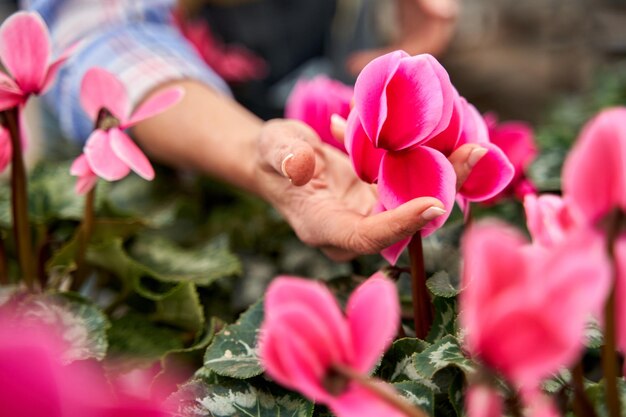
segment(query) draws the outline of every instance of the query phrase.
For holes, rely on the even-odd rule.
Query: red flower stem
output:
[[[386,403],[401,412],[410,417],[428,417],[428,414],[419,408],[413,405],[396,393],[381,385],[381,381],[369,377],[361,374],[346,366],[336,364],[333,367],[333,371],[347,379],[355,382],[381,399]]]
[[[4,241],[4,237],[0,236],[0,285],[7,285],[10,283],[8,273],[8,267],[6,249]]]
[[[409,244],[409,251],[411,268],[412,286],[413,314],[416,336],[418,338],[424,340],[428,334],[433,321],[432,303],[426,285],[426,274],[424,264],[423,248],[421,235],[419,232],[414,235]]]
[[[573,410],[576,417],[597,417],[597,414],[585,391],[584,384],[584,372],[582,362],[578,362],[572,370],[572,387],[574,392],[573,405]]]
[[[615,243],[626,222],[626,216],[619,210],[615,210],[610,214],[608,219],[607,242],[607,249],[613,270],[613,283],[611,291],[605,307],[604,318],[605,326],[604,345],[602,351],[602,364],[605,383],[607,408],[610,417],[621,417],[621,407],[617,384],[619,376],[619,370],[617,356],[616,325],[616,317],[615,313],[616,305],[616,295],[615,286],[618,275],[618,267],[615,255]]]
[[[79,290],[86,280],[89,270],[85,262],[87,249],[93,233],[95,193],[96,187],[94,186],[88,193],[85,198],[85,202],[83,220],[80,226],[78,248],[75,259],[76,269],[75,278],[72,287],[75,290]]]
[[[28,220],[28,203],[26,170],[23,158],[21,139],[19,128],[19,109],[15,107],[3,112],[3,123],[10,133],[12,152],[11,184],[12,190],[12,207],[13,227],[15,242],[22,278],[30,291],[35,291],[36,280],[35,263],[33,256],[30,226]]]

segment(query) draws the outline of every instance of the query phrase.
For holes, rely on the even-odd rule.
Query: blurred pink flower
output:
[[[616,227],[606,222],[615,213],[622,218],[622,224],[617,232],[614,250],[616,263],[616,289],[617,305],[615,314],[617,322],[617,342],[620,350],[626,354],[626,232],[623,228],[623,223],[626,216],[626,106],[605,110],[587,123],[565,162],[562,177],[564,194],[571,205],[572,210],[580,216],[583,226],[605,235],[595,242],[596,246],[604,249],[608,227]]]
[[[465,396],[465,406],[468,417],[502,417],[504,409],[502,396],[495,388],[480,384],[472,385],[467,389]]]
[[[506,155],[515,168],[515,174],[509,186],[488,202],[495,202],[497,199],[508,196],[514,196],[522,200],[526,194],[535,193],[536,189],[535,185],[526,177],[526,171],[530,165],[538,155],[538,150],[532,127],[527,123],[519,121],[512,121],[504,122],[499,124],[497,117],[494,113],[489,113],[484,116],[489,130],[489,135],[491,142],[498,146]]]
[[[43,94],[52,84],[58,71],[69,56],[69,51],[51,62],[52,48],[47,26],[39,14],[32,12],[17,12],[5,20],[0,28],[0,57],[10,76],[0,72],[0,111],[23,105],[31,94]]]
[[[349,299],[344,317],[331,292],[320,283],[291,277],[279,277],[270,285],[265,302],[265,319],[261,329],[259,348],[261,361],[269,376],[288,388],[299,391],[311,400],[328,405],[340,417],[352,416],[369,417],[387,416],[400,417],[401,413],[355,382],[346,379],[332,370],[334,365],[341,365],[366,376],[371,372],[396,333],[399,320],[399,304],[396,286],[380,273],[373,276],[358,288]]]
[[[58,417],[90,416],[107,417],[164,417],[169,415],[160,401],[129,395],[122,391],[112,390],[100,366],[91,362],[75,362],[69,365],[62,363],[61,358],[66,347],[58,331],[42,324],[25,323],[4,311],[0,319],[0,409],[3,415],[15,417],[33,417],[37,416]]]
[[[268,67],[266,61],[249,50],[241,46],[225,45],[215,37],[206,21],[202,20],[186,20],[177,13],[174,16],[174,20],[181,32],[194,47],[198,53],[211,68],[227,82],[242,82],[264,78],[268,72]]]
[[[541,381],[563,366],[571,365],[578,357],[583,347],[585,325],[590,315],[599,316],[610,288],[610,271],[603,247],[589,243],[598,239],[599,234],[577,234],[550,249],[530,245],[522,235],[512,228],[494,223],[485,223],[474,226],[464,237],[462,248],[464,263],[460,301],[460,320],[466,332],[465,345],[468,351],[492,369],[498,371],[518,388],[535,389]]]
[[[354,92],[352,88],[336,80],[331,79],[323,75],[319,75],[309,80],[299,80],[296,84],[286,103],[285,117],[305,122],[315,130],[323,141],[346,153],[345,146],[334,138],[330,128],[332,115],[337,114],[346,119],[350,112],[350,105]]]
[[[4,127],[0,125],[0,172],[3,172],[11,161],[12,157],[12,147],[10,135],[9,131]]]
[[[142,121],[158,114],[179,102],[183,94],[182,90],[175,88],[165,90],[148,99],[132,113],[124,85],[112,74],[102,68],[91,68],[85,75],[82,81],[80,99],[84,110],[97,126],[85,144],[84,154],[79,157],[72,166],[72,175],[80,176],[76,188],[79,195],[88,191],[95,185],[94,174],[108,181],[116,181],[128,175],[131,169],[146,180],[153,180],[154,171],[148,159],[124,130]]]
[[[564,241],[568,233],[574,230],[578,225],[571,210],[566,203],[564,199],[556,195],[549,194],[545,194],[538,196],[534,194],[527,194],[524,199],[524,205],[527,221],[527,227],[530,233],[534,243],[547,247],[551,247]]]

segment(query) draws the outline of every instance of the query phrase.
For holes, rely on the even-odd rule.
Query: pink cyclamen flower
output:
[[[556,195],[546,194],[538,196],[534,194],[527,194],[524,199],[524,205],[527,221],[527,227],[531,235],[533,242],[546,247],[550,247],[558,244],[564,241],[568,233],[574,231],[579,224],[579,220],[576,219],[569,206],[564,199]]]
[[[495,388],[480,384],[475,384],[468,387],[465,397],[465,406],[468,417],[502,417],[504,409],[502,396]]]
[[[80,99],[83,108],[97,127],[85,143],[84,153],[73,163],[71,173],[80,177],[76,189],[79,194],[87,193],[95,183],[95,175],[109,181],[114,181],[124,178],[132,170],[146,180],[153,180],[154,171],[148,159],[141,150],[124,131],[138,123],[162,112],[179,102],[183,94],[182,90],[178,88],[167,89],[151,97],[131,113],[131,105],[124,86],[112,73],[100,68],[91,68],[84,76],[81,87]]]
[[[52,84],[60,68],[68,57],[68,53],[63,54],[55,60],[52,60],[52,48],[49,34],[46,24],[39,14],[32,12],[17,12],[5,20],[0,28],[0,57],[10,76],[0,72],[0,111],[23,105],[31,94],[43,94]]]
[[[581,234],[570,238],[561,244],[550,249],[530,245],[520,233],[510,227],[494,223],[485,223],[474,226],[464,237],[462,248],[464,263],[460,301],[460,320],[466,332],[465,346],[472,355],[482,360],[484,364],[499,372],[517,387],[529,390],[537,388],[540,382],[563,366],[571,365],[578,357],[583,347],[585,325],[590,315],[600,314],[610,288],[610,271],[603,248],[588,244],[591,237]]]
[[[345,152],[345,146],[336,140],[331,131],[331,115],[336,114],[346,119],[350,112],[350,105],[354,92],[352,88],[336,80],[331,79],[323,75],[319,75],[309,80],[299,80],[295,86],[286,103],[285,114],[287,118],[299,120],[304,122],[313,128],[323,141]]]
[[[585,226],[600,234],[600,238],[595,240],[595,245],[604,249],[608,227],[618,227],[614,244],[616,277],[616,290],[617,304],[616,311],[618,348],[626,354],[626,231],[622,228],[626,217],[626,106],[605,110],[587,123],[565,162],[562,176],[564,194],[571,203],[572,210],[579,214]],[[616,216],[621,217],[621,226],[610,225],[610,218]]]
[[[18,417],[46,416],[54,417],[90,416],[113,417],[164,417],[170,415],[160,399],[141,398],[119,390],[113,391],[100,365],[86,361],[66,364],[61,360],[67,347],[63,341],[59,330],[42,324],[26,323],[3,311],[0,315],[0,409],[3,415]]]
[[[9,131],[4,127],[0,125],[0,172],[3,172],[11,161],[12,155],[12,145]]]
[[[526,194],[535,193],[536,189],[535,185],[527,178],[526,173],[530,165],[538,155],[538,150],[532,127],[527,123],[519,121],[510,121],[498,123],[497,115],[490,113],[484,116],[489,129],[489,135],[491,142],[498,146],[506,155],[515,168],[515,175],[508,187],[495,197],[493,201],[506,196],[514,196],[522,200]]]
[[[458,147],[468,143],[477,143],[488,152],[480,159],[459,191],[459,201],[464,205],[470,201],[481,201],[492,197],[506,187],[513,176],[513,167],[499,148],[490,143],[486,124],[477,110],[458,94],[452,85],[444,68],[430,55],[409,56],[400,50],[376,59],[366,66],[355,83],[355,106],[348,118],[346,132],[346,147],[356,173],[364,181],[377,184],[380,206],[386,210],[395,208],[415,198],[429,196],[442,202],[446,213],[428,223],[421,231],[422,236],[427,236],[443,225],[451,213],[457,194],[457,180],[455,171],[448,158]],[[406,239],[381,252],[383,256],[393,265],[411,239]]]
[[[403,415],[357,383],[343,378],[333,370],[333,365],[341,365],[366,376],[371,372],[396,333],[399,320],[399,304],[396,286],[379,272],[355,290],[348,302],[345,317],[330,291],[320,283],[291,277],[279,277],[270,286],[265,299],[265,319],[261,328],[259,350],[261,361],[268,375],[282,385],[298,391],[311,400],[328,405],[339,417],[356,416],[364,417],[387,416],[399,417]]]

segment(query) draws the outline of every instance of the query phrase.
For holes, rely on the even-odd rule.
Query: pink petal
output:
[[[9,77],[0,71],[0,112],[21,105],[24,101],[24,94],[17,84],[15,84],[14,80]]]
[[[5,127],[0,126],[0,172],[3,172],[12,160],[12,146],[9,132]]]
[[[401,59],[408,57],[407,53],[403,51],[396,51],[377,58],[372,61],[362,70],[355,83],[354,96],[355,103],[354,108],[359,115],[360,120],[367,137],[368,136],[377,147],[377,141],[383,126],[388,116],[387,87],[398,68],[400,64]]]
[[[372,137],[376,146],[389,150],[403,150],[423,142],[442,131],[449,124],[453,108],[454,90],[444,69],[432,56],[426,54],[401,59],[397,69],[386,87],[387,115],[386,119],[378,137]],[[360,113],[362,122],[366,121],[364,115]]]
[[[456,147],[469,143],[481,144],[482,145],[489,143],[489,133],[487,125],[484,119],[477,109],[463,97],[459,97],[460,106],[463,111],[461,133]]]
[[[464,197],[470,201],[483,201],[493,197],[501,192],[506,188],[513,178],[515,171],[513,166],[502,151],[495,145],[488,143],[484,143],[480,146],[487,148],[488,152],[483,156],[473,168],[459,191]]]
[[[304,122],[313,128],[323,141],[345,152],[345,147],[334,138],[330,126],[332,114],[337,114],[346,119],[350,112],[350,102],[353,96],[353,89],[342,83],[324,76],[318,76],[308,80],[299,80],[290,95],[286,103],[285,114],[287,118],[299,120]]]
[[[87,71],[81,83],[80,100],[82,107],[90,118],[95,122],[101,109],[106,109],[123,124],[127,122],[130,109],[130,104],[125,87],[113,74],[103,68],[94,67]]]
[[[101,130],[95,130],[88,139],[84,148],[84,152],[90,167],[95,174],[108,181],[115,181],[123,178],[129,174],[130,170],[127,164],[120,159],[112,149],[110,141],[109,133]]]
[[[269,287],[266,294],[265,305],[266,320],[272,320],[272,315],[288,305],[294,304],[307,306],[316,311],[318,315],[329,327],[336,343],[341,348],[345,358],[351,357],[353,353],[348,325],[335,299],[328,289],[320,283],[300,278],[283,276],[275,279]]]
[[[51,45],[47,26],[39,14],[31,12],[17,12],[6,19],[0,28],[0,55],[4,64],[24,93],[38,93],[43,85],[51,53]]]
[[[115,155],[127,166],[143,178],[147,180],[151,180],[154,179],[155,173],[148,159],[138,146],[137,146],[127,134],[116,128],[108,130],[110,141],[110,146]]]
[[[547,247],[553,246],[563,241],[567,232],[571,230],[574,226],[574,221],[564,200],[560,197],[556,195],[544,194],[540,196],[529,194],[524,198],[524,205],[527,221],[527,227],[534,242]]]
[[[285,386],[299,391],[313,401],[325,401],[329,396],[321,385],[321,376],[324,370],[316,355],[308,344],[300,338],[301,334],[291,334],[283,330],[279,339],[281,342],[277,344],[277,350],[280,356],[284,366],[288,370],[290,377],[289,383]]]
[[[624,354],[626,354],[626,237],[623,236],[617,240],[615,247],[615,254],[617,262],[617,267],[618,273],[616,283],[616,297],[617,301],[616,309],[617,331],[617,344],[620,351]]]
[[[468,388],[465,399],[465,405],[468,417],[502,417],[503,413],[503,399],[501,394],[493,388],[483,385],[473,385]]]
[[[439,151],[445,155],[450,156],[456,147],[460,136],[463,124],[463,118],[464,112],[461,101],[457,98],[453,100],[453,107],[450,121],[447,127],[441,132],[424,144]]]
[[[75,191],[77,195],[84,195],[93,189],[97,182],[98,177],[94,175],[86,175],[88,176],[78,177],[75,187]]]
[[[346,308],[346,312],[353,340],[355,356],[351,364],[354,369],[360,372],[369,373],[379,360],[392,341],[397,332],[400,321],[399,301],[396,285],[381,273],[377,273],[362,284],[352,293]]]
[[[626,108],[621,107],[606,110],[587,123],[580,136],[565,162],[563,172],[563,191],[591,224],[598,221],[613,208],[620,208],[626,211]]]
[[[352,417],[356,416],[363,417],[405,417],[406,415],[390,405],[379,397],[368,390],[353,382],[345,393],[338,397],[331,397],[327,403],[330,409],[339,417]],[[391,393],[395,393],[392,387],[380,381],[380,385],[385,388]]]
[[[82,154],[74,160],[70,168],[70,174],[74,176],[81,176],[93,173],[89,165],[86,155]]]
[[[396,265],[398,260],[404,251],[408,246],[412,238],[406,238],[386,248],[381,251],[381,256],[388,262],[392,265]]]
[[[370,140],[367,136],[362,126],[356,111],[354,109],[348,117],[345,138],[345,146],[355,171],[362,180],[369,183],[375,183],[378,178],[381,161],[386,151],[382,149],[375,148]]]
[[[461,247],[463,260],[462,285],[463,290],[460,296],[460,320],[467,333],[466,343],[469,350],[475,353],[479,348],[483,332],[483,323],[488,319],[490,312],[486,308],[489,304],[514,288],[525,286],[528,280],[527,271],[528,267],[526,258],[521,250],[528,242],[517,230],[499,223],[480,223],[472,226],[463,238]]]
[[[453,207],[456,193],[456,175],[452,166],[445,156],[436,150],[421,146],[407,151],[386,153],[382,161],[378,185],[379,197],[384,206],[391,210],[413,199],[427,196],[437,198],[442,202],[447,213],[430,222],[422,230],[422,236],[427,236],[446,222]]]
[[[582,334],[587,320],[590,315],[600,318],[607,297],[612,284],[612,273],[605,247],[605,239],[602,234],[591,228],[580,228],[570,233],[564,241],[549,251],[537,247],[532,259],[535,270],[536,286],[542,285],[541,294],[545,299],[544,313],[556,321],[555,325],[569,337],[571,345],[580,345],[582,341]]]
[[[510,121],[489,129],[490,141],[499,147],[506,154],[508,158],[515,167],[517,171],[523,172],[538,155],[538,151],[532,127],[528,124],[523,122]]]
[[[151,97],[138,108],[131,116],[129,121],[120,126],[121,129],[125,129],[134,125],[144,120],[152,117],[167,110],[181,101],[184,95],[184,92],[182,88],[170,88]]]
[[[53,84],[59,71],[70,57],[74,51],[76,47],[70,47],[63,52],[49,67],[46,74],[41,90],[41,94],[44,94]]]

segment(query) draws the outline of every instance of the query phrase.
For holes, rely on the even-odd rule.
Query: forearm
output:
[[[149,155],[158,160],[180,168],[192,168],[225,181],[243,189],[259,194],[260,192],[255,179],[256,143],[263,125],[262,121],[230,98],[216,92],[201,83],[188,80],[180,80],[158,87],[155,91],[174,86],[182,87],[185,91],[185,96],[179,104],[157,116],[142,122],[134,128],[134,136]]]

